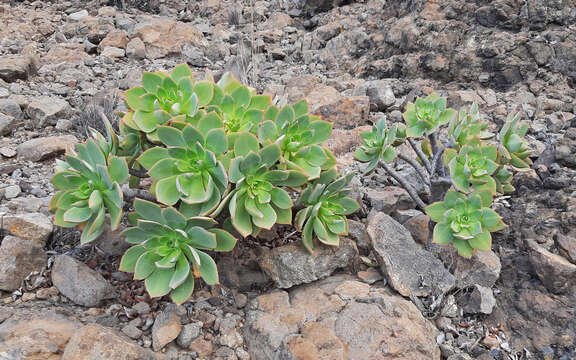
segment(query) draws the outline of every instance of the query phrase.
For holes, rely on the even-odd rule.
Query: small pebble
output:
[[[133,309],[139,314],[146,314],[150,312],[151,310],[150,306],[148,303],[144,302],[140,302],[136,304],[131,308]]]
[[[122,332],[126,335],[132,339],[136,340],[142,336],[142,330],[138,329],[137,327],[130,324],[128,324],[122,328]]]
[[[359,278],[364,282],[368,284],[372,284],[378,281],[383,279],[382,275],[380,273],[377,269],[373,268],[369,268],[365,271],[361,271],[357,273],[358,278]]]
[[[237,293],[234,298],[235,302],[235,306],[239,309],[240,309],[246,306],[248,300],[247,296],[241,293]]]
[[[55,127],[58,130],[65,131],[71,129],[73,124],[72,123],[70,120],[64,119],[59,119]]]
[[[8,158],[12,158],[12,157],[16,156],[17,152],[13,148],[7,147],[1,147],[0,150],[0,154],[5,157]]]
[[[48,299],[52,297],[56,296],[60,293],[56,287],[51,287],[49,288],[45,288],[39,289],[36,293],[36,298],[39,299]]]
[[[36,298],[36,294],[34,293],[24,293],[22,297],[22,301],[24,302],[28,301],[33,300]]]

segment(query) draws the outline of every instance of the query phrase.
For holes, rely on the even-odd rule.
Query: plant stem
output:
[[[418,195],[415,189],[407,182],[401,177],[399,175],[390,165],[380,160],[379,163],[386,171],[390,175],[407,191],[410,196],[415,202],[419,208],[424,212],[426,205]]]
[[[398,157],[412,166],[415,170],[423,182],[429,185],[430,185],[430,180],[426,174],[426,170],[414,159],[411,157],[407,155],[402,154],[398,154]]]
[[[420,159],[428,172],[429,174],[431,171],[431,166],[430,162],[428,158],[422,151],[420,147],[416,144],[412,138],[407,138],[407,139],[409,143]]]
[[[146,200],[155,202],[156,200],[154,196],[148,192],[144,190],[135,189],[129,188],[126,184],[122,186],[122,190],[125,202],[127,200],[133,199],[137,197]]]
[[[149,176],[146,170],[143,170],[129,169],[129,174],[133,176],[135,176],[139,178],[148,178]]]
[[[432,164],[431,177],[435,177],[435,175],[438,169],[437,168],[439,161],[440,158],[445,149],[445,147],[440,148],[435,154],[433,158]]]
[[[439,148],[436,133],[433,133],[429,135],[429,138],[432,150],[432,153],[435,154],[438,152]]]

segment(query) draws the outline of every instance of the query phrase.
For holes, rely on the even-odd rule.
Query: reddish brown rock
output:
[[[546,288],[553,293],[558,294],[564,293],[576,289],[576,265],[571,263],[563,257],[548,251],[532,240],[527,240],[526,243],[530,253],[530,260],[538,277]]]
[[[63,136],[56,136],[32,139],[19,145],[17,149],[19,159],[31,161],[41,161],[58,155],[63,153],[71,146],[72,146],[78,142],[75,136],[71,135],[65,135]]]
[[[113,47],[122,49],[126,49],[127,41],[126,31],[117,29],[108,33],[104,39],[100,42],[99,47],[101,51],[107,47]]]
[[[11,291],[18,289],[23,281],[31,272],[42,270],[45,266],[47,261],[47,257],[41,246],[35,243],[12,236],[6,236],[3,240],[0,249],[0,290]]]
[[[195,46],[200,47],[208,45],[202,33],[189,23],[175,21],[165,18],[146,17],[142,22],[136,25],[134,37],[138,37],[145,43],[147,57],[152,59],[161,58],[171,54],[180,54],[183,44],[191,43]]]
[[[74,334],[68,343],[62,356],[61,360],[153,360],[161,358],[152,352],[137,345],[115,331],[97,324],[90,324],[85,326]]]
[[[363,132],[370,131],[372,127],[367,125],[365,126],[360,126],[353,129],[348,130],[342,129],[334,129],[330,138],[326,141],[324,145],[332,151],[336,157],[345,154],[354,150],[361,142],[360,134]]]
[[[23,355],[22,359],[39,360],[58,360],[68,341],[83,325],[79,322],[68,318],[51,310],[47,311],[45,310],[39,311],[27,309],[19,309],[9,318],[0,325],[0,354],[18,354]]]
[[[424,246],[427,243],[429,234],[429,224],[430,218],[426,215],[422,214],[411,218],[404,223],[403,222],[403,226],[409,231],[416,242]]]
[[[152,329],[152,334],[153,348],[156,352],[160,350],[169,343],[177,338],[182,329],[180,319],[177,313],[177,306],[173,304],[170,304],[159,314],[156,317],[154,325]]]
[[[366,284],[356,281],[351,276],[339,275],[293,289],[288,293],[284,291],[278,291],[260,296],[253,301],[252,310],[248,312],[244,335],[253,360],[277,358],[281,354],[290,358],[301,359],[352,359],[356,360],[371,359],[440,359],[440,352],[435,340],[438,330],[427,320],[420,313],[412,303],[397,296],[390,296],[382,289],[371,288]]]

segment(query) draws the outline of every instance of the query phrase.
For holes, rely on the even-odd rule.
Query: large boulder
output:
[[[67,297],[77,304],[88,307],[93,307],[97,306],[104,300],[114,296],[112,287],[100,274],[83,263],[67,255],[61,255],[56,258],[53,266],[51,275],[53,283],[63,295]]]
[[[348,359],[352,360],[385,359],[440,359],[440,351],[436,343],[437,330],[429,321],[425,319],[412,303],[398,296],[391,296],[383,289],[373,288],[346,275],[338,275],[310,284],[300,286],[289,291],[277,291],[259,296],[250,305],[244,330],[244,335],[252,360],[277,359]]]
[[[331,247],[323,245],[316,246],[311,255],[300,242],[293,243],[265,251],[258,260],[261,267],[264,271],[275,283],[279,288],[289,288],[293,286],[314,281],[331,275],[336,269],[347,267],[357,253],[356,247],[353,241],[346,238],[342,238],[338,247]]]
[[[455,286],[455,278],[444,266],[442,262],[436,258],[434,254],[425,250],[416,244],[408,230],[388,215],[379,212],[370,216],[367,224],[366,233],[370,241],[371,245],[385,275],[391,286],[403,296],[427,296],[433,294],[445,293]]]
[[[23,281],[31,272],[42,270],[46,264],[47,260],[47,256],[40,245],[31,241],[25,240],[12,236],[6,236],[2,241],[0,248],[0,290],[11,291],[18,289]]]

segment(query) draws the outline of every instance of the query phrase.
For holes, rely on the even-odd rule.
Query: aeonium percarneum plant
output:
[[[491,250],[492,234],[506,226],[491,207],[496,197],[515,191],[511,183],[513,173],[529,167],[531,163],[529,146],[524,138],[528,129],[527,124],[521,124],[517,113],[509,116],[498,135],[489,131],[490,123],[482,119],[476,104],[471,105],[469,112],[463,109],[458,112],[446,107],[446,99],[430,93],[426,98],[419,98],[413,103],[408,103],[404,114],[405,124],[387,124],[384,118],[376,123],[371,131],[361,134],[362,142],[355,155],[357,160],[368,163],[367,172],[372,171],[379,165],[406,190],[420,209],[428,214],[431,220],[429,243],[452,244],[463,257],[470,257],[478,250]],[[409,164],[428,190],[427,196],[421,196],[409,182],[395,171],[394,163],[401,160]],[[402,144],[408,144],[415,156],[396,150]]]
[[[321,144],[331,136],[332,124],[308,113],[306,100],[278,106],[270,98],[241,83],[230,74],[225,74],[216,82],[209,73],[203,80],[197,80],[189,67],[183,63],[169,72],[144,72],[142,84],[125,92],[126,111],[115,130],[102,114],[108,134],[103,135],[91,129],[92,138],[70,150],[63,161],[58,161],[53,183],[57,190],[50,204],[57,226],[76,227],[82,231],[81,243],[90,243],[100,236],[108,222],[112,230],[118,229],[123,222],[131,225],[121,233],[132,246],[122,257],[120,269],[134,274],[134,279],[143,281],[151,297],[170,296],[175,303],[187,302],[200,280],[209,285],[218,283],[218,271],[214,259],[217,253],[231,251],[237,242],[248,236],[257,236],[264,229],[270,229],[277,224],[294,224],[301,232],[305,247],[312,251],[313,239],[337,247],[339,238],[347,232],[347,216],[359,207],[347,197],[345,187],[351,176],[342,177],[336,169],[334,155]],[[305,207],[296,224],[293,215],[293,206]],[[125,216],[123,210],[130,208],[136,210]]]

